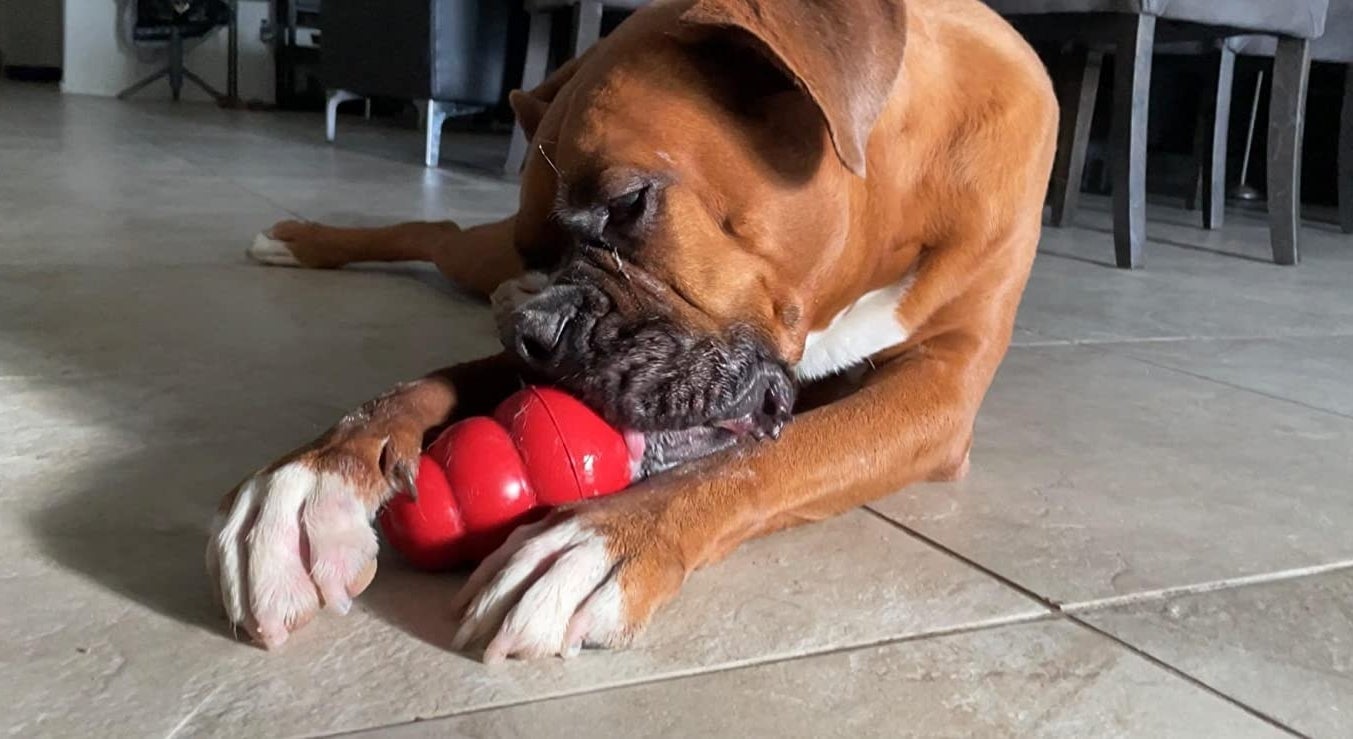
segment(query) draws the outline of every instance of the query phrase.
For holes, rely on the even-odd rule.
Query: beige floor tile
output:
[[[496,186],[467,185],[441,175],[439,170],[404,171],[396,178],[346,180],[316,180],[312,178],[243,176],[234,178],[235,182],[286,210],[314,221],[343,226],[385,225],[406,220],[453,220],[466,225],[501,219],[515,212],[518,200],[515,186],[501,183]]]
[[[1353,501],[1347,481],[1353,476],[1353,420],[1204,380],[1092,347],[1016,348],[1008,358],[978,420],[971,477],[956,485],[920,485],[878,503],[877,508],[917,531],[1057,602],[1070,603],[1353,559],[1353,539],[1347,535],[1347,522],[1353,519]]]
[[[322,386],[331,378],[375,368],[396,368],[404,378],[499,349],[489,312],[482,304],[459,295],[429,269],[357,270],[318,272],[251,265],[242,259],[235,265],[112,269],[15,268],[0,270],[0,376],[79,377],[97,374],[135,375],[177,373],[266,385],[300,380]],[[277,378],[257,374],[266,371],[299,375]]]
[[[275,736],[320,733],[387,724],[909,636],[1036,615],[1039,607],[864,512],[753,544],[718,566],[697,575],[634,649],[612,654],[588,653],[574,660],[513,664],[491,669],[445,650],[452,627],[437,605],[449,602],[457,580],[414,574],[387,560],[376,583],[347,618],[322,617],[274,655],[231,641],[208,596],[202,572],[203,527],[214,499],[229,483],[217,453],[230,457],[230,445],[138,454],[53,494],[44,482],[30,492],[50,495],[43,509],[20,516],[0,507],[3,561],[13,570],[0,577],[0,600],[25,606],[4,610],[0,626],[11,637],[0,650],[0,663],[24,667],[4,670],[8,705],[4,721],[22,734],[65,735],[97,729],[106,736],[162,734],[177,726],[187,735]]]
[[[448,719],[374,730],[361,736],[409,739],[416,737],[516,737],[539,736],[647,737],[733,736],[760,737],[1235,737],[1284,736],[1281,731],[1090,632],[1064,622],[1012,626],[860,650],[532,704]]]
[[[1309,336],[1353,333],[1353,304],[1347,300],[1348,275],[1353,275],[1353,254],[1348,237],[1321,225],[1302,230],[1304,262],[1298,269],[1280,268],[1270,262],[1266,222],[1237,213],[1223,232],[1207,232],[1193,224],[1190,214],[1162,207],[1149,209],[1147,269],[1129,272],[1112,268],[1112,239],[1107,210],[1091,201],[1081,216],[1082,228],[1045,228],[1036,267],[1020,311],[1020,324],[1054,339],[1098,342],[1155,338]]]
[[[1314,337],[1198,342],[1149,342],[1114,346],[1114,351],[1200,376],[1353,417],[1353,385],[1348,368],[1353,367],[1353,336]]]
[[[4,263],[30,255],[31,248],[12,252],[9,245],[16,240],[41,243],[48,240],[84,239],[91,258],[87,266],[114,263],[101,254],[104,240],[128,242],[143,238],[154,242],[177,236],[189,251],[195,246],[191,234],[198,231],[208,243],[219,234],[236,235],[256,233],[260,226],[288,215],[283,209],[227,180],[195,175],[167,175],[151,174],[134,171],[111,171],[88,177],[86,172],[73,173],[69,180],[18,184],[0,184],[0,237],[6,244]],[[239,254],[249,242],[221,251],[232,256]],[[243,222],[252,222],[254,227],[240,230]]]
[[[1353,736],[1353,606],[1353,574],[1348,570],[1271,583],[1176,597],[1082,615],[1087,620],[1135,646],[1309,736],[1331,738]]]

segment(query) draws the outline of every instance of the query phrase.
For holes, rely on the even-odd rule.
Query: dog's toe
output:
[[[593,634],[622,625],[619,587],[610,589],[618,563],[603,535],[578,521],[568,521],[515,541],[498,556],[491,557],[471,579],[460,598],[467,601],[460,627],[452,643],[457,650],[488,640],[483,659],[490,664],[510,658],[535,659],[557,655],[572,656],[582,646],[616,641],[609,633],[593,640]],[[579,629],[575,619],[585,612],[587,626]],[[608,596],[596,599],[595,594],[604,591]]]
[[[274,266],[298,267],[302,265],[285,242],[272,237],[266,233],[259,233],[247,251],[248,257],[262,264]]]

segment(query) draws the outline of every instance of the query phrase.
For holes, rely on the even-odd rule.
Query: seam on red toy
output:
[[[568,444],[567,435],[563,433],[560,425],[550,405],[540,392],[538,388],[532,387],[530,391],[534,399],[541,404],[552,423],[556,438],[560,439],[560,443],[564,448],[566,457],[569,464],[576,494],[575,500],[583,500],[594,496],[584,496],[583,487],[580,481],[580,475],[575,463],[574,455]],[[531,480],[534,487],[535,481]]]

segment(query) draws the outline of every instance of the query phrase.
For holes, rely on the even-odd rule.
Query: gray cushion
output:
[[[1353,0],[1332,0],[1324,34],[1312,43],[1312,58],[1318,61],[1340,63],[1353,63]],[[1263,36],[1247,36],[1234,38],[1228,43],[1240,53],[1250,55],[1271,56],[1275,53],[1276,41],[1273,37]]]
[[[1003,15],[1011,16],[1056,13],[1142,13],[1166,19],[1232,27],[1248,30],[1307,38],[1318,38],[1323,32],[1329,0],[983,0],[991,7]]]
[[[379,0],[363,2],[325,2],[320,20],[325,52],[321,57],[322,79],[332,89],[343,89],[362,94],[484,105],[496,104],[501,93],[505,68],[510,6],[499,0]]]

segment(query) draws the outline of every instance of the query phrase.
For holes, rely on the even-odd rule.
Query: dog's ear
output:
[[[549,106],[549,101],[539,98],[531,92],[520,90],[512,90],[509,94],[509,102],[517,121],[521,126],[528,141],[534,138],[535,133]]]
[[[906,11],[902,0],[699,0],[681,16],[685,23],[695,26],[737,29],[751,35],[770,56],[791,75],[822,111],[839,159],[857,175],[865,176],[868,137],[888,100],[901,69],[906,32]]]
[[[590,49],[580,56],[565,63],[542,83],[530,91],[514,90],[509,93],[509,102],[518,122],[522,127],[528,141],[533,138],[550,105],[566,83],[572,79],[578,69],[591,53]]]

